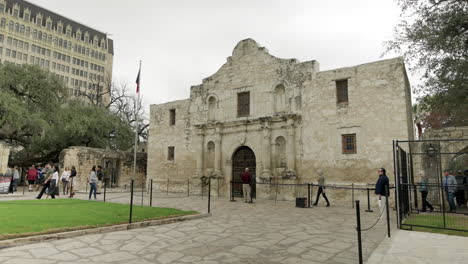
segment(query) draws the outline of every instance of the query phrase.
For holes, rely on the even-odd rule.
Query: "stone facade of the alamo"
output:
[[[230,196],[230,181],[239,179],[243,167],[251,167],[258,183],[294,183],[317,182],[316,171],[320,168],[325,172],[327,184],[361,184],[374,183],[377,177],[377,168],[383,167],[388,168],[388,175],[393,179],[392,139],[413,139],[410,86],[402,58],[389,59],[356,66],[324,71],[320,71],[318,61],[299,62],[295,59],[283,59],[272,56],[251,38],[239,42],[225,64],[213,75],[203,80],[202,84],[191,87],[189,99],[155,105],[151,105],[150,132],[148,154],[148,178],[160,182],[156,187],[164,188],[162,181],[190,181],[195,185],[192,191],[197,192],[201,176],[210,176],[216,179],[218,190],[214,192],[224,196]],[[257,183],[257,197],[273,198],[274,187]],[[280,198],[289,199],[297,195],[298,189],[293,187],[283,191]]]

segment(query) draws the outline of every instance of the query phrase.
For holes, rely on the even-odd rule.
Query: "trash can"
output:
[[[296,207],[301,208],[306,208],[307,202],[307,198],[305,197],[299,197],[301,198],[296,198]]]

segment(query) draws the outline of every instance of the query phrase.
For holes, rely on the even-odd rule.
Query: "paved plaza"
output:
[[[212,197],[212,216],[190,221],[110,233],[80,236],[75,238],[32,244],[0,250],[0,264],[27,263],[67,264],[80,263],[195,263],[199,264],[236,263],[358,263],[357,246],[355,227],[355,210],[351,208],[329,207],[316,207],[309,209],[295,208],[293,201],[258,201],[254,204],[246,204],[239,199],[234,203],[222,198]],[[160,194],[153,200],[157,206],[196,210],[202,212],[206,212],[207,199],[199,197],[159,198],[165,196]],[[363,246],[364,258],[367,259],[371,253],[385,237],[386,227],[383,221],[374,228],[363,234]],[[378,216],[376,213],[365,213],[362,220],[364,226],[370,226]],[[113,202],[128,202],[128,195],[120,193],[108,194],[108,198],[120,197]],[[135,203],[141,203],[141,193],[135,195]],[[84,198],[84,194],[77,197]]]

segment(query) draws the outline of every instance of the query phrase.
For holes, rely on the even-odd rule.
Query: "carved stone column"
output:
[[[221,148],[222,136],[221,132],[222,128],[221,125],[217,125],[215,132],[215,140],[214,138],[215,144],[215,154],[214,169],[214,173],[217,177],[221,177],[222,176],[221,167]]]
[[[271,170],[271,143],[270,145],[271,137],[271,130],[270,125],[268,120],[263,120],[262,127],[263,140],[262,145],[263,152],[262,154],[263,160],[262,159],[263,166],[262,177],[264,180],[268,180],[272,177]]]
[[[287,139],[286,146],[287,166],[287,170],[290,172],[295,172],[295,125],[295,121],[293,117],[288,117],[287,122]]]
[[[196,149],[196,170],[195,177],[199,178],[203,176],[204,152],[204,139],[205,135],[204,134],[204,130],[202,126],[198,127],[196,132],[198,140],[198,145]]]

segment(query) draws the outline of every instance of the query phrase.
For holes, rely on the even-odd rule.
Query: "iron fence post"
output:
[[[390,224],[389,207],[389,186],[387,185],[385,185],[386,191],[386,208],[387,224],[387,231],[389,239],[391,237],[390,230]]]
[[[357,200],[355,201],[356,205],[356,212],[357,228],[358,246],[359,264],[362,264],[363,262],[362,250],[361,231],[360,211],[360,207],[359,200]]]
[[[231,200],[231,202],[235,202],[236,200],[234,198],[234,192],[233,181],[230,181],[230,188],[231,192],[230,190],[231,196],[230,202]]]
[[[189,198],[190,194],[190,180],[187,180],[187,195]]]
[[[355,206],[354,205],[354,201],[353,203],[354,200],[354,196],[355,198],[354,193],[354,183],[352,183],[352,206],[353,210]]]
[[[133,193],[134,181],[132,178],[131,183],[131,190],[130,205],[129,221],[129,223],[132,223],[132,218],[133,202]]]
[[[211,191],[211,177],[207,178],[209,179],[208,186],[208,213],[210,213],[210,207]]]
[[[153,187],[153,179],[151,179],[150,182],[150,207],[152,207],[152,201]]]
[[[308,203],[308,208],[312,207],[310,206],[311,204],[311,187],[310,183],[307,184],[308,188],[308,199],[307,197]]]
[[[368,212],[373,212],[373,210],[371,210],[370,205],[370,190],[369,188],[365,188],[367,189],[367,208],[368,206],[367,210],[364,211]]]
[[[142,186],[141,189],[142,187],[141,191],[142,193],[141,200],[141,206],[143,206],[144,200],[144,180],[142,180]]]
[[[106,189],[107,185],[105,180],[104,182],[104,194],[103,199],[105,203],[106,201]]]

